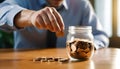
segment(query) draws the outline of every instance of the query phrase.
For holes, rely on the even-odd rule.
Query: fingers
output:
[[[39,19],[40,20],[42,20],[42,23],[39,23],[44,27],[42,28],[49,29],[51,31],[53,31],[53,28],[50,21],[48,16],[46,12],[47,11],[43,11],[40,16]],[[40,21],[39,20],[39,22],[40,22]]]
[[[56,32],[57,31],[61,31],[60,27],[57,20],[56,16],[53,14],[54,10],[50,8],[46,8],[47,12],[46,10],[47,15],[49,18],[47,19],[49,19],[54,31]]]
[[[52,8],[53,11],[54,9],[53,13],[55,16],[57,20],[60,27],[61,27],[61,31],[65,30],[64,29],[64,24],[63,20],[61,16],[57,11],[55,8]]]
[[[46,7],[48,8],[46,8],[46,13],[48,17],[48,21],[49,20],[52,27],[52,30],[55,31],[56,31],[57,27],[57,22],[55,17],[53,13],[52,12],[51,8]],[[54,25],[54,23],[55,23],[55,24]]]
[[[47,29],[53,32],[63,31],[64,29],[64,24],[61,16],[56,10],[56,9],[49,7],[47,7],[39,11],[37,11],[33,18],[35,21],[32,22],[34,22],[33,25],[38,28],[41,29]]]

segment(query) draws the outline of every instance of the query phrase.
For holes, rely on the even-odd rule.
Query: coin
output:
[[[56,36],[59,37],[63,37],[64,35],[64,31],[59,31],[61,32],[56,32]]]

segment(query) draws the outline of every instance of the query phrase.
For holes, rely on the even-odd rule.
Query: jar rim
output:
[[[77,30],[82,29],[89,29],[87,30],[92,29],[92,26],[69,26],[69,30],[72,29],[72,30],[77,29],[75,30],[79,29]]]

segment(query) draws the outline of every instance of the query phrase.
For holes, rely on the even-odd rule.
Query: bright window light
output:
[[[112,35],[112,0],[95,0],[95,9],[96,13],[99,18],[101,23],[102,23],[102,27],[103,26],[105,31],[108,35],[110,38]]]
[[[117,34],[120,38],[120,0],[118,0],[118,5],[117,3],[118,7],[118,20],[117,18],[118,22],[118,23],[117,27],[118,25],[117,29],[118,34],[117,32]]]

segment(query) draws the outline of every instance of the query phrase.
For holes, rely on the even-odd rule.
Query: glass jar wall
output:
[[[67,52],[70,59],[75,60],[79,60],[90,59],[94,53],[93,51],[94,51],[93,37],[92,32],[92,27],[90,26],[70,26],[68,30],[68,32],[66,44]]]

